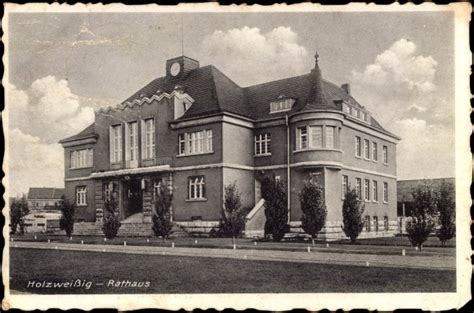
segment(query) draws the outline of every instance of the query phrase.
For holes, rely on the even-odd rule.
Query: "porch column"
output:
[[[95,190],[94,192],[95,194],[96,217],[95,224],[98,225],[102,225],[103,223],[103,209],[104,204],[102,190],[102,181],[96,181],[94,182]]]
[[[151,223],[152,219],[152,205],[153,205],[152,201],[152,197],[153,189],[152,181],[148,176],[146,179],[145,177],[148,186],[143,191],[143,199],[142,203],[143,207],[143,223]]]

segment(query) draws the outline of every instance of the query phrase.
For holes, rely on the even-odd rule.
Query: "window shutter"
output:
[[[128,123],[125,123],[125,161],[130,161],[130,142],[129,138],[130,134],[129,125]]]
[[[109,126],[109,145],[110,159],[110,163],[113,163],[114,161],[114,151],[113,138],[113,127],[111,126]]]
[[[141,159],[143,160],[147,158],[146,151],[146,122],[143,120],[140,121],[141,137]]]

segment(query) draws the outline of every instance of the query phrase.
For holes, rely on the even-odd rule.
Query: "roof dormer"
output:
[[[193,70],[199,68],[199,63],[198,61],[185,56],[181,56],[166,61],[166,77],[169,79],[181,79],[185,78],[188,73]]]
[[[270,102],[270,113],[275,113],[287,111],[291,110],[295,102],[295,99],[288,97],[283,94],[282,94],[275,100]]]

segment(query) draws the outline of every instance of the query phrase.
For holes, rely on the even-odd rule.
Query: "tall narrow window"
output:
[[[311,135],[311,144],[310,144],[312,148],[321,148],[322,146],[322,126],[312,126],[310,127]]]
[[[349,188],[348,183],[348,176],[346,175],[342,175],[341,195],[341,198],[344,199],[345,199],[345,196],[348,191]]]
[[[306,127],[301,127],[297,128],[298,146],[298,148],[299,150],[308,148],[308,140],[307,127],[305,126]]]
[[[269,133],[264,133],[266,134],[260,134],[255,136],[254,140],[255,140],[254,144],[255,148],[255,154],[256,156],[261,155],[267,155],[271,154],[270,145],[271,141],[271,137]]]
[[[378,216],[373,216],[374,228],[375,232],[378,232],[379,230],[378,220]]]
[[[111,163],[117,163],[122,161],[122,125],[116,125],[111,127],[110,136],[110,157]]]
[[[334,149],[336,145],[335,142],[335,127],[333,126],[326,126],[326,140],[325,142],[326,148],[330,149]]]
[[[375,180],[373,180],[372,185],[372,198],[374,202],[377,202],[378,200],[378,182]]]
[[[361,178],[356,178],[356,192],[358,199],[362,199],[361,182]]]
[[[369,232],[371,231],[370,218],[371,217],[367,215],[365,218],[365,223],[366,231]]]
[[[384,145],[383,148],[383,161],[386,165],[388,162],[388,147]]]
[[[185,146],[186,141],[185,138],[186,134],[183,133],[178,135],[179,151],[179,155],[185,155],[186,153],[185,149],[186,145]]]
[[[144,134],[145,139],[144,142],[144,150],[143,148],[144,155],[144,159],[153,159],[155,156],[155,123],[153,118],[149,119],[144,120],[144,129],[145,127]]]
[[[204,176],[193,176],[188,178],[188,199],[191,200],[201,200],[205,199],[205,187]]]
[[[376,142],[372,142],[372,157],[373,161],[378,161],[378,149],[377,144]]]
[[[87,187],[85,186],[77,186],[76,189],[76,205],[80,206],[84,206],[87,205]]]
[[[213,151],[212,138],[213,137],[212,133],[212,129],[210,129],[205,131],[206,135],[206,152],[211,152]]]
[[[385,182],[383,184],[383,200],[386,204],[388,201],[388,184],[389,183]]]
[[[368,139],[364,139],[364,158],[366,159],[370,159],[370,152],[369,143],[370,143]]]
[[[368,179],[364,179],[364,200],[366,201],[370,201],[370,181]]]
[[[355,138],[355,156],[357,157],[361,157],[361,138],[357,136]]]
[[[128,123],[127,132],[127,161],[136,161],[138,158],[138,123],[136,122],[130,122],[132,123]]]
[[[387,231],[389,230],[389,223],[388,216],[384,216],[384,230]]]

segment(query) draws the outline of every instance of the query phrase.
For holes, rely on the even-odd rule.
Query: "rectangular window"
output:
[[[364,197],[365,201],[370,201],[370,181],[367,179],[365,179],[364,182]]]
[[[110,128],[110,159],[111,163],[117,163],[122,161],[122,125],[115,125]]]
[[[326,126],[326,140],[325,145],[326,143],[326,148],[330,149],[334,149],[336,147],[335,138],[335,127],[333,126]]]
[[[308,140],[307,127],[305,126],[306,127],[301,127],[297,128],[298,147],[298,150],[307,149],[308,147]]]
[[[389,225],[388,216],[384,216],[384,230],[387,231],[389,230]]]
[[[87,205],[87,187],[85,186],[77,186],[76,189],[76,205],[80,206],[84,206]]]
[[[346,194],[348,191],[349,186],[348,185],[348,176],[344,175],[342,175],[342,179],[341,192],[341,198],[344,199]]]
[[[370,150],[369,145],[370,143],[368,139],[364,139],[364,158],[366,159],[370,159]]]
[[[374,228],[375,232],[378,232],[379,230],[378,222],[378,218],[377,216],[373,216]]]
[[[384,145],[383,148],[383,161],[386,165],[388,162],[388,147]]]
[[[378,149],[377,144],[376,142],[372,142],[372,157],[373,161],[378,161]]]
[[[355,156],[357,157],[361,157],[361,138],[357,136],[355,138]]]
[[[312,126],[310,127],[311,135],[311,139],[310,146],[313,148],[322,148],[322,126]]]
[[[82,168],[92,167],[93,165],[93,149],[84,149],[82,150],[72,151],[70,154],[70,167],[71,169]]]
[[[209,153],[213,152],[212,139],[212,130],[203,130],[195,132],[187,133],[183,133],[178,135],[178,151],[179,155],[193,155],[198,154]]]
[[[388,184],[389,183],[385,182],[383,184],[383,201],[386,203],[388,203]]]
[[[126,160],[129,161],[136,161],[138,158],[138,123],[136,122],[132,122],[127,124],[126,133],[127,138],[126,139],[126,152],[127,156]]]
[[[149,119],[144,120],[144,138],[145,136],[144,145],[144,159],[154,159],[155,157],[155,123],[153,118]]]
[[[254,138],[255,152],[254,150],[255,155],[267,155],[271,154],[270,146],[271,142],[271,136],[268,132],[264,134],[260,134],[255,136]]]
[[[205,185],[204,176],[193,176],[188,178],[188,199],[191,200],[205,200]]]
[[[370,220],[370,216],[366,216],[365,219],[365,227],[367,232],[370,232],[371,230]]]
[[[356,192],[358,199],[362,199],[361,182],[361,178],[356,178]]]
[[[374,180],[373,182],[372,189],[372,199],[374,202],[378,202],[378,182]]]

